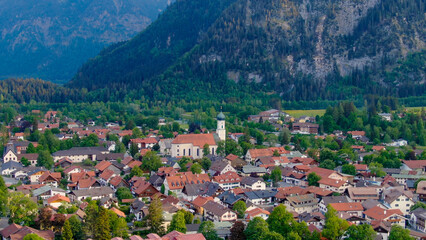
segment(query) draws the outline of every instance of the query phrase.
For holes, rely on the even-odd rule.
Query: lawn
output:
[[[284,110],[284,111],[292,116],[298,118],[296,117],[307,116],[312,116],[314,117],[318,115],[320,116],[324,115],[325,111],[325,109],[317,109],[313,110]]]

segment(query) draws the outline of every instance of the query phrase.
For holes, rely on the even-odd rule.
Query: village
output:
[[[350,131],[335,130],[327,135],[321,128],[316,117],[308,116],[293,117],[284,111],[272,109],[248,117],[245,121],[252,124],[268,123],[274,131],[260,130],[271,139],[280,139],[261,142],[246,132],[231,132],[227,130],[227,116],[221,111],[216,117],[217,129],[198,128],[191,132],[178,123],[159,118],[152,128],[136,126],[126,130],[123,123],[109,122],[99,126],[95,120],[84,123],[72,119],[57,111],[32,110],[30,115],[38,116],[38,121],[31,122],[23,114],[15,117],[1,134],[6,139],[1,164],[1,172],[8,194],[7,205],[13,205],[10,199],[27,200],[19,208],[26,204],[33,206],[26,212],[10,212],[0,219],[0,234],[4,240],[19,240],[32,233],[43,239],[55,239],[62,234],[68,222],[80,222],[82,227],[89,224],[92,205],[109,210],[116,222],[122,223],[122,230],[112,231],[111,240],[127,239],[136,240],[149,239],[188,240],[219,239],[258,239],[254,236],[248,236],[252,222],[265,220],[271,225],[269,218],[285,207],[285,212],[291,214],[290,223],[304,223],[312,239],[329,239],[327,221],[333,217],[349,226],[370,225],[374,231],[374,239],[389,240],[392,231],[405,231],[412,239],[426,239],[426,155],[422,148],[412,148],[407,140],[400,138],[384,143],[370,140],[364,130]],[[154,204],[161,207],[159,232],[152,231]],[[397,114],[381,113],[377,115],[383,121],[391,122]],[[345,228],[338,238],[347,238],[349,233]],[[246,233],[246,238],[236,238],[238,230]],[[167,126],[170,130],[167,135],[159,131]],[[98,237],[85,234],[81,239]],[[304,144],[305,139],[310,139],[311,144]],[[50,217],[43,221],[45,215]]]

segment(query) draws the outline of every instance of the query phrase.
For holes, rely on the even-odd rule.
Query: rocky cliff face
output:
[[[89,58],[94,56],[105,46],[115,42],[127,40],[147,27],[167,5],[169,0],[100,0],[96,1],[82,0],[75,1],[67,0],[16,0],[12,1],[0,0],[0,57],[8,60],[0,62],[0,77],[13,76],[23,76],[40,77],[50,80],[69,80],[81,64]]]

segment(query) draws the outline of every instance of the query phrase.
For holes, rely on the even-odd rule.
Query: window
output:
[[[400,205],[398,204],[394,205],[397,207]]]
[[[185,157],[186,153],[186,149],[183,150],[183,154]]]
[[[191,156],[191,149],[188,150],[188,155]]]
[[[197,149],[197,156],[199,156],[199,150],[201,149]]]

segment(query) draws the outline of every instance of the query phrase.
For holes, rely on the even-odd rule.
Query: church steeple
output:
[[[218,136],[221,141],[225,141],[226,139],[226,135],[225,120],[225,116],[222,111],[222,107],[221,106],[221,111],[217,116],[217,128],[216,132],[218,135]]]

